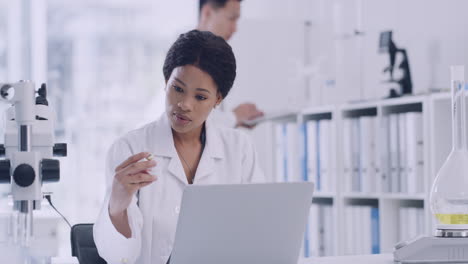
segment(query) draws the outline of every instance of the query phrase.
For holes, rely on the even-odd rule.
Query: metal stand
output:
[[[462,229],[438,229],[435,236],[431,237],[418,237],[414,239],[398,243],[395,247],[394,258],[395,263],[404,264],[451,263],[468,263],[468,230]]]

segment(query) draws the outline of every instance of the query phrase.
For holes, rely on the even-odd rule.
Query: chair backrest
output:
[[[106,264],[105,260],[100,257],[97,250],[93,237],[93,224],[77,224],[72,227],[71,232],[71,244],[72,256],[76,256],[80,264]]]

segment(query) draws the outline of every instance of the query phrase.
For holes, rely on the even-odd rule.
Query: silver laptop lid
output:
[[[184,191],[171,260],[171,264],[217,264],[221,263],[228,264],[296,264],[298,259],[312,199],[313,183],[307,182],[299,183],[240,184],[232,185],[190,185]]]

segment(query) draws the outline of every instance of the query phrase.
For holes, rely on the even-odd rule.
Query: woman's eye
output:
[[[183,92],[183,89],[179,87],[174,85],[175,86],[173,86],[175,91],[178,92]]]
[[[198,96],[197,94],[196,99],[201,101],[203,100],[206,100],[207,98],[203,96],[199,95]]]

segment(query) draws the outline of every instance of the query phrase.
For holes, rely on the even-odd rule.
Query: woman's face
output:
[[[177,132],[182,133],[186,133],[200,127],[207,118],[214,106],[221,102],[221,97],[218,92],[216,84],[209,74],[192,65],[185,65],[174,69],[166,85],[166,112],[171,123],[172,128]]]

